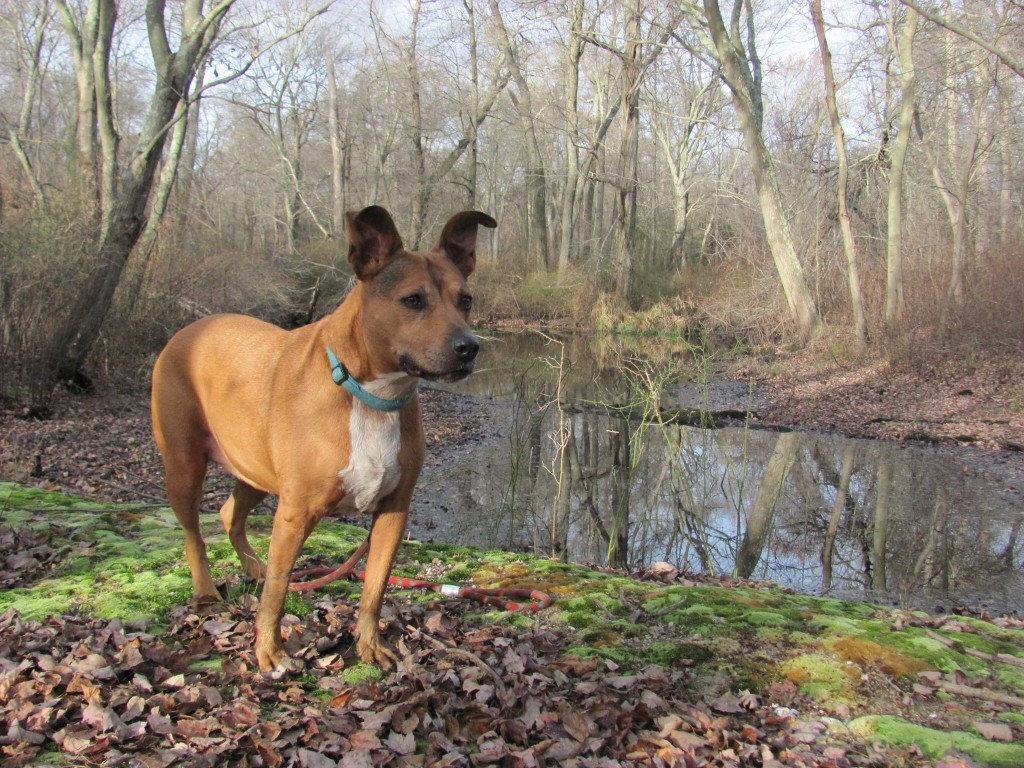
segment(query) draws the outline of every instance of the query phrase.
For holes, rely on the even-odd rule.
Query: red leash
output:
[[[549,595],[538,590],[520,589],[486,589],[430,582],[423,580],[391,576],[386,583],[403,588],[421,588],[436,592],[445,596],[469,599],[511,611],[535,611],[550,607],[553,601]],[[365,581],[365,572],[355,570],[355,565],[366,553],[369,548],[369,536],[346,562],[337,568],[324,567],[301,570],[292,574],[294,580],[289,585],[289,591],[306,591],[325,586],[343,577],[351,576]],[[305,580],[312,576],[321,576],[315,579]],[[517,600],[530,600],[533,602],[517,602]]]

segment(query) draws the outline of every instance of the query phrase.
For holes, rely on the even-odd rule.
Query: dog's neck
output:
[[[416,392],[420,379],[399,370],[381,369],[380,362],[374,359],[362,331],[362,284],[357,284],[335,311],[321,320],[321,330],[316,336],[314,353],[328,362],[335,383],[341,385],[340,376],[335,364],[334,354],[347,373],[359,386],[353,387],[350,382],[345,388],[365,404],[378,410],[395,410],[402,405],[391,407],[375,400],[390,402],[400,401],[403,406]],[[365,391],[370,397],[362,399],[357,390]]]

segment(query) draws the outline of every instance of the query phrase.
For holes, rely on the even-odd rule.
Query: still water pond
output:
[[[1024,515],[1014,501],[952,451],[819,434],[758,429],[738,418],[729,426],[707,429],[657,418],[682,408],[742,411],[750,401],[744,384],[706,381],[711,366],[682,345],[650,342],[630,348],[586,337],[555,339],[532,333],[494,337],[485,343],[477,374],[452,389],[479,397],[487,412],[484,438],[452,461],[425,471],[413,509],[410,532],[418,538],[550,554],[578,562],[636,568],[663,560],[686,571],[768,578],[799,591],[939,611],[960,607],[1024,613]]]

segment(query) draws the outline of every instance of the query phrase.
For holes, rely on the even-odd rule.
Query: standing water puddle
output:
[[[706,429],[653,418],[685,407],[742,412],[748,399],[743,384],[699,385],[708,366],[697,363],[685,345],[647,342],[637,351],[583,337],[555,340],[533,333],[493,338],[485,344],[477,374],[452,389],[479,397],[488,410],[485,438],[442,467],[426,468],[413,504],[410,528],[416,538],[556,555],[573,561],[635,569],[661,560],[691,572],[770,579],[798,591],[936,611],[961,607],[1018,613],[1024,611],[1024,512],[990,480],[948,450],[801,432],[782,432],[751,428],[738,418],[733,426]]]

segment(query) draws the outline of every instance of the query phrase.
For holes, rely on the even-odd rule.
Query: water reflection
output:
[[[764,431],[740,426],[713,430],[662,423],[652,416],[679,392],[668,371],[680,372],[685,348],[660,350],[657,355],[598,360],[579,347],[529,337],[520,344],[504,341],[504,365],[471,382],[477,393],[493,396],[494,424],[500,437],[466,454],[459,464],[425,475],[414,514],[414,536],[529,551],[578,561],[633,568],[663,560],[690,571],[769,578],[803,592],[872,600],[932,610],[962,605],[1017,611],[1023,610],[1021,516],[996,488],[946,454],[927,449],[808,433]],[[597,406],[598,402],[631,403],[629,411],[610,412]]]

